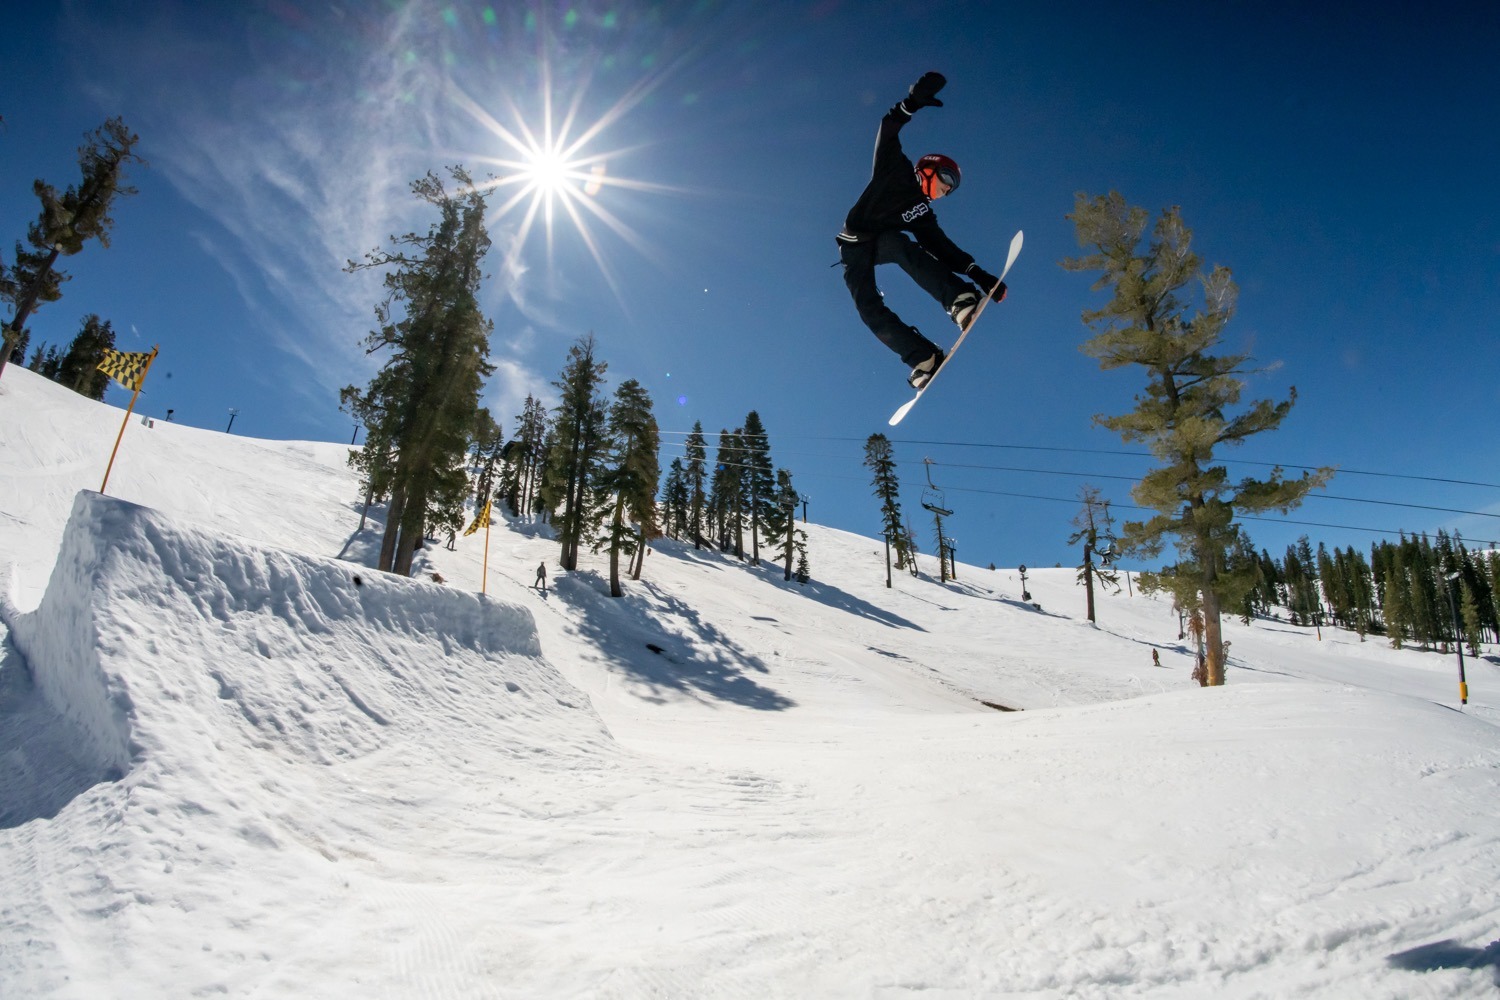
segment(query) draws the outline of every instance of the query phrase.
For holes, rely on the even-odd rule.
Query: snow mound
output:
[[[285,763],[325,765],[357,760],[390,745],[392,736],[471,726],[474,739],[516,758],[545,743],[550,755],[587,754],[609,740],[586,699],[542,659],[534,621],[523,608],[330,560],[261,547],[178,525],[157,512],[88,491],[77,495],[52,577],[40,606],[31,613],[7,612],[12,638],[42,702],[25,715],[34,731],[8,743],[74,747],[75,769],[118,780],[149,761],[153,775],[228,768],[268,771],[267,754]],[[37,771],[12,760],[5,786],[10,802],[56,798],[49,788],[25,788],[15,772]]]

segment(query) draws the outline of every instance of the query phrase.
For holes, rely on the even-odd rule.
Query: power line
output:
[[[1309,521],[1287,518],[1276,518],[1245,514],[1236,512],[1237,519],[1258,521],[1280,524],[1290,524],[1393,535],[1418,535],[1423,533],[1405,529],[1387,529]],[[950,492],[963,492],[1074,504],[1080,503],[1079,498],[1065,498],[974,488],[949,486],[944,489]],[[1112,501],[1110,507],[1117,509],[1147,511],[1152,509],[1132,504],[1117,503]],[[1467,540],[1493,546],[1500,546],[1499,540],[1471,538]]]
[[[1155,457],[1149,452],[984,442],[936,441],[913,439],[891,439],[891,445],[906,445],[977,448],[1102,455],[1151,459]],[[1496,489],[1500,489],[1500,484],[1451,478],[1369,470],[1351,469],[1335,466],[1338,474],[1409,480]],[[1322,467],[1295,463],[1271,462],[1240,459],[1219,458],[1223,464],[1239,464],[1265,467],[1314,471]],[[842,436],[779,435],[777,440],[808,440],[863,443],[864,439]],[[658,434],[687,435],[692,431],[660,430]],[[972,466],[936,462],[964,468],[989,468],[986,466]],[[715,435],[703,431],[705,441]]]
[[[1353,531],[1396,536],[1425,534],[1411,529],[1389,529],[1287,518],[1278,518],[1237,513],[1237,518],[1276,524],[1283,524]],[[1079,502],[1078,497],[1059,497],[959,486],[944,486],[946,491],[1062,503],[1075,504]],[[805,477],[864,482],[865,477],[814,471],[805,473]],[[1353,502],[1388,503],[1393,506],[1443,511],[1448,509],[1379,501],[1360,501],[1354,498]],[[1111,501],[1112,506],[1116,509],[1148,511],[1149,508]],[[1469,541],[1500,547],[1500,540],[1476,538],[1470,538]],[[738,463],[721,463],[736,468],[749,468]],[[1117,476],[1100,478],[1131,479]],[[908,462],[903,464],[913,465],[918,463]],[[1072,473],[1064,473],[1068,475],[1085,475]],[[1450,511],[1458,513],[1470,513],[1462,511]]]
[[[1017,467],[954,463],[931,461],[931,465],[946,468],[1060,476],[1097,480],[1111,480],[1129,482],[1138,482],[1140,477],[1114,474],[1092,473]],[[1306,499],[1368,504],[1499,519],[1500,514],[1488,512],[1368,498],[1359,498],[1320,492],[1308,493]],[[715,467],[750,468],[738,463],[728,462],[715,462]],[[908,460],[897,464],[909,466],[920,464],[915,461]],[[818,459],[832,460],[833,456],[809,456]],[[676,443],[668,442],[665,447],[680,447]],[[998,494],[1020,496],[1020,494]],[[793,457],[800,454],[792,452]]]

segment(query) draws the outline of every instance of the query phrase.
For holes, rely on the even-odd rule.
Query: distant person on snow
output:
[[[534,586],[542,593],[546,593],[546,579],[547,575],[544,561],[538,565],[536,580]]]
[[[943,106],[936,96],[947,82],[938,72],[927,72],[910,88],[908,96],[885,113],[878,130],[871,179],[848,214],[838,239],[845,280],[863,323],[912,370],[907,380],[914,389],[926,386],[945,359],[944,351],[885,305],[875,278],[875,266],[895,262],[963,328],[986,292],[997,303],[1006,297],[1006,285],[980,267],[940,229],[930,203],[956,191],[962,178],[957,164],[945,154],[925,154],[914,165],[902,150],[897,134],[919,108]],[[963,275],[980,286],[979,291],[957,275]]]

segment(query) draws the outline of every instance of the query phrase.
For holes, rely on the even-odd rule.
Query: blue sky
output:
[[[32,343],[67,343],[87,312],[112,320],[122,349],[162,348],[140,409],[204,427],[263,437],[347,441],[355,427],[336,407],[339,387],[366,382],[380,359],[364,356],[380,276],[343,274],[343,262],[429,221],[406,188],[414,177],[459,162],[481,177],[513,154],[484,118],[514,133],[572,113],[571,136],[603,122],[577,155],[603,155],[606,178],[581,231],[563,212],[519,238],[525,206],[492,217],[485,304],[496,327],[488,405],[509,432],[528,392],[549,400],[570,343],[592,330],[614,383],[636,377],[654,394],[668,462],[695,420],[712,436],[757,410],[816,521],[872,535],[879,529],[862,444],[908,396],[902,365],[859,324],[836,267],[835,231],[865,182],[878,118],[924,70],[946,73],[945,107],[922,112],[903,134],[908,153],[947,152],[964,167],[964,187],[936,208],[948,235],[995,271],[1015,230],[1027,232],[1007,302],[987,312],[952,370],[892,436],[912,516],[929,551],[931,526],[918,505],[928,457],[964,562],[1050,566],[1077,560],[1065,543],[1083,484],[1099,486],[1128,520],[1130,484],[1150,463],[1090,418],[1130,409],[1144,374],[1103,370],[1079,351],[1092,279],[1057,266],[1079,250],[1067,219],[1075,193],[1116,191],[1152,212],[1179,204],[1205,262],[1229,266],[1242,292],[1222,350],[1250,352],[1267,370],[1249,381],[1246,399],[1299,397],[1283,428],[1223,454],[1233,475],[1262,475],[1270,464],[1341,467],[1329,487],[1287,518],[1246,522],[1253,540],[1279,557],[1298,536],[1363,549],[1396,531],[1458,530],[1469,540],[1500,539],[1500,471],[1496,445],[1500,239],[1493,180],[1500,157],[1500,8],[1458,3],[1397,11],[1352,4],[1051,3],[583,4],[303,3],[283,0],[242,5],[62,3],[11,15],[0,50],[0,243],[9,249],[38,211],[30,181],[73,184],[82,135],[117,113],[141,136],[134,197],[118,202],[113,244],[70,259],[64,298],[32,317]],[[880,276],[890,304],[937,341],[957,331],[898,271]]]

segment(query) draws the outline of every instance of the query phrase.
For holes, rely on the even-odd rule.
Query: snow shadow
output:
[[[7,638],[0,653],[0,829],[15,828],[36,819],[52,819],[70,802],[93,785],[121,778],[118,772],[104,768],[79,753],[80,736],[72,724],[50,706],[37,689],[18,651]]]
[[[696,609],[648,582],[631,582],[632,590],[645,589],[650,600],[628,594],[622,598],[609,597],[607,581],[590,571],[559,575],[552,585],[554,595],[575,610],[580,634],[599,648],[614,665],[648,688],[647,700],[663,704],[671,693],[698,695],[762,711],[781,711],[796,706],[794,701],[755,680],[749,673],[769,674],[767,666],[703,618]]]
[[[714,549],[694,550],[690,544],[655,542],[658,550],[669,551],[675,557],[719,570],[737,569],[758,572],[768,584],[786,589],[794,588],[800,593],[829,607],[895,628],[904,628],[925,631],[923,627],[915,622],[863,600],[833,585],[814,579],[803,585],[784,581],[784,568],[769,560],[763,560],[760,568],[740,562],[731,555],[720,554]]]
[[[837,587],[811,579],[806,585],[799,585],[806,596],[831,608],[861,617],[890,627],[927,631],[924,627],[911,620],[865,601]]]
[[[1482,969],[1488,966],[1492,968],[1496,985],[1500,987],[1500,938],[1482,949],[1465,946],[1451,939],[1447,939],[1388,956],[1387,963],[1393,967],[1411,971],[1424,972],[1446,969]]]

